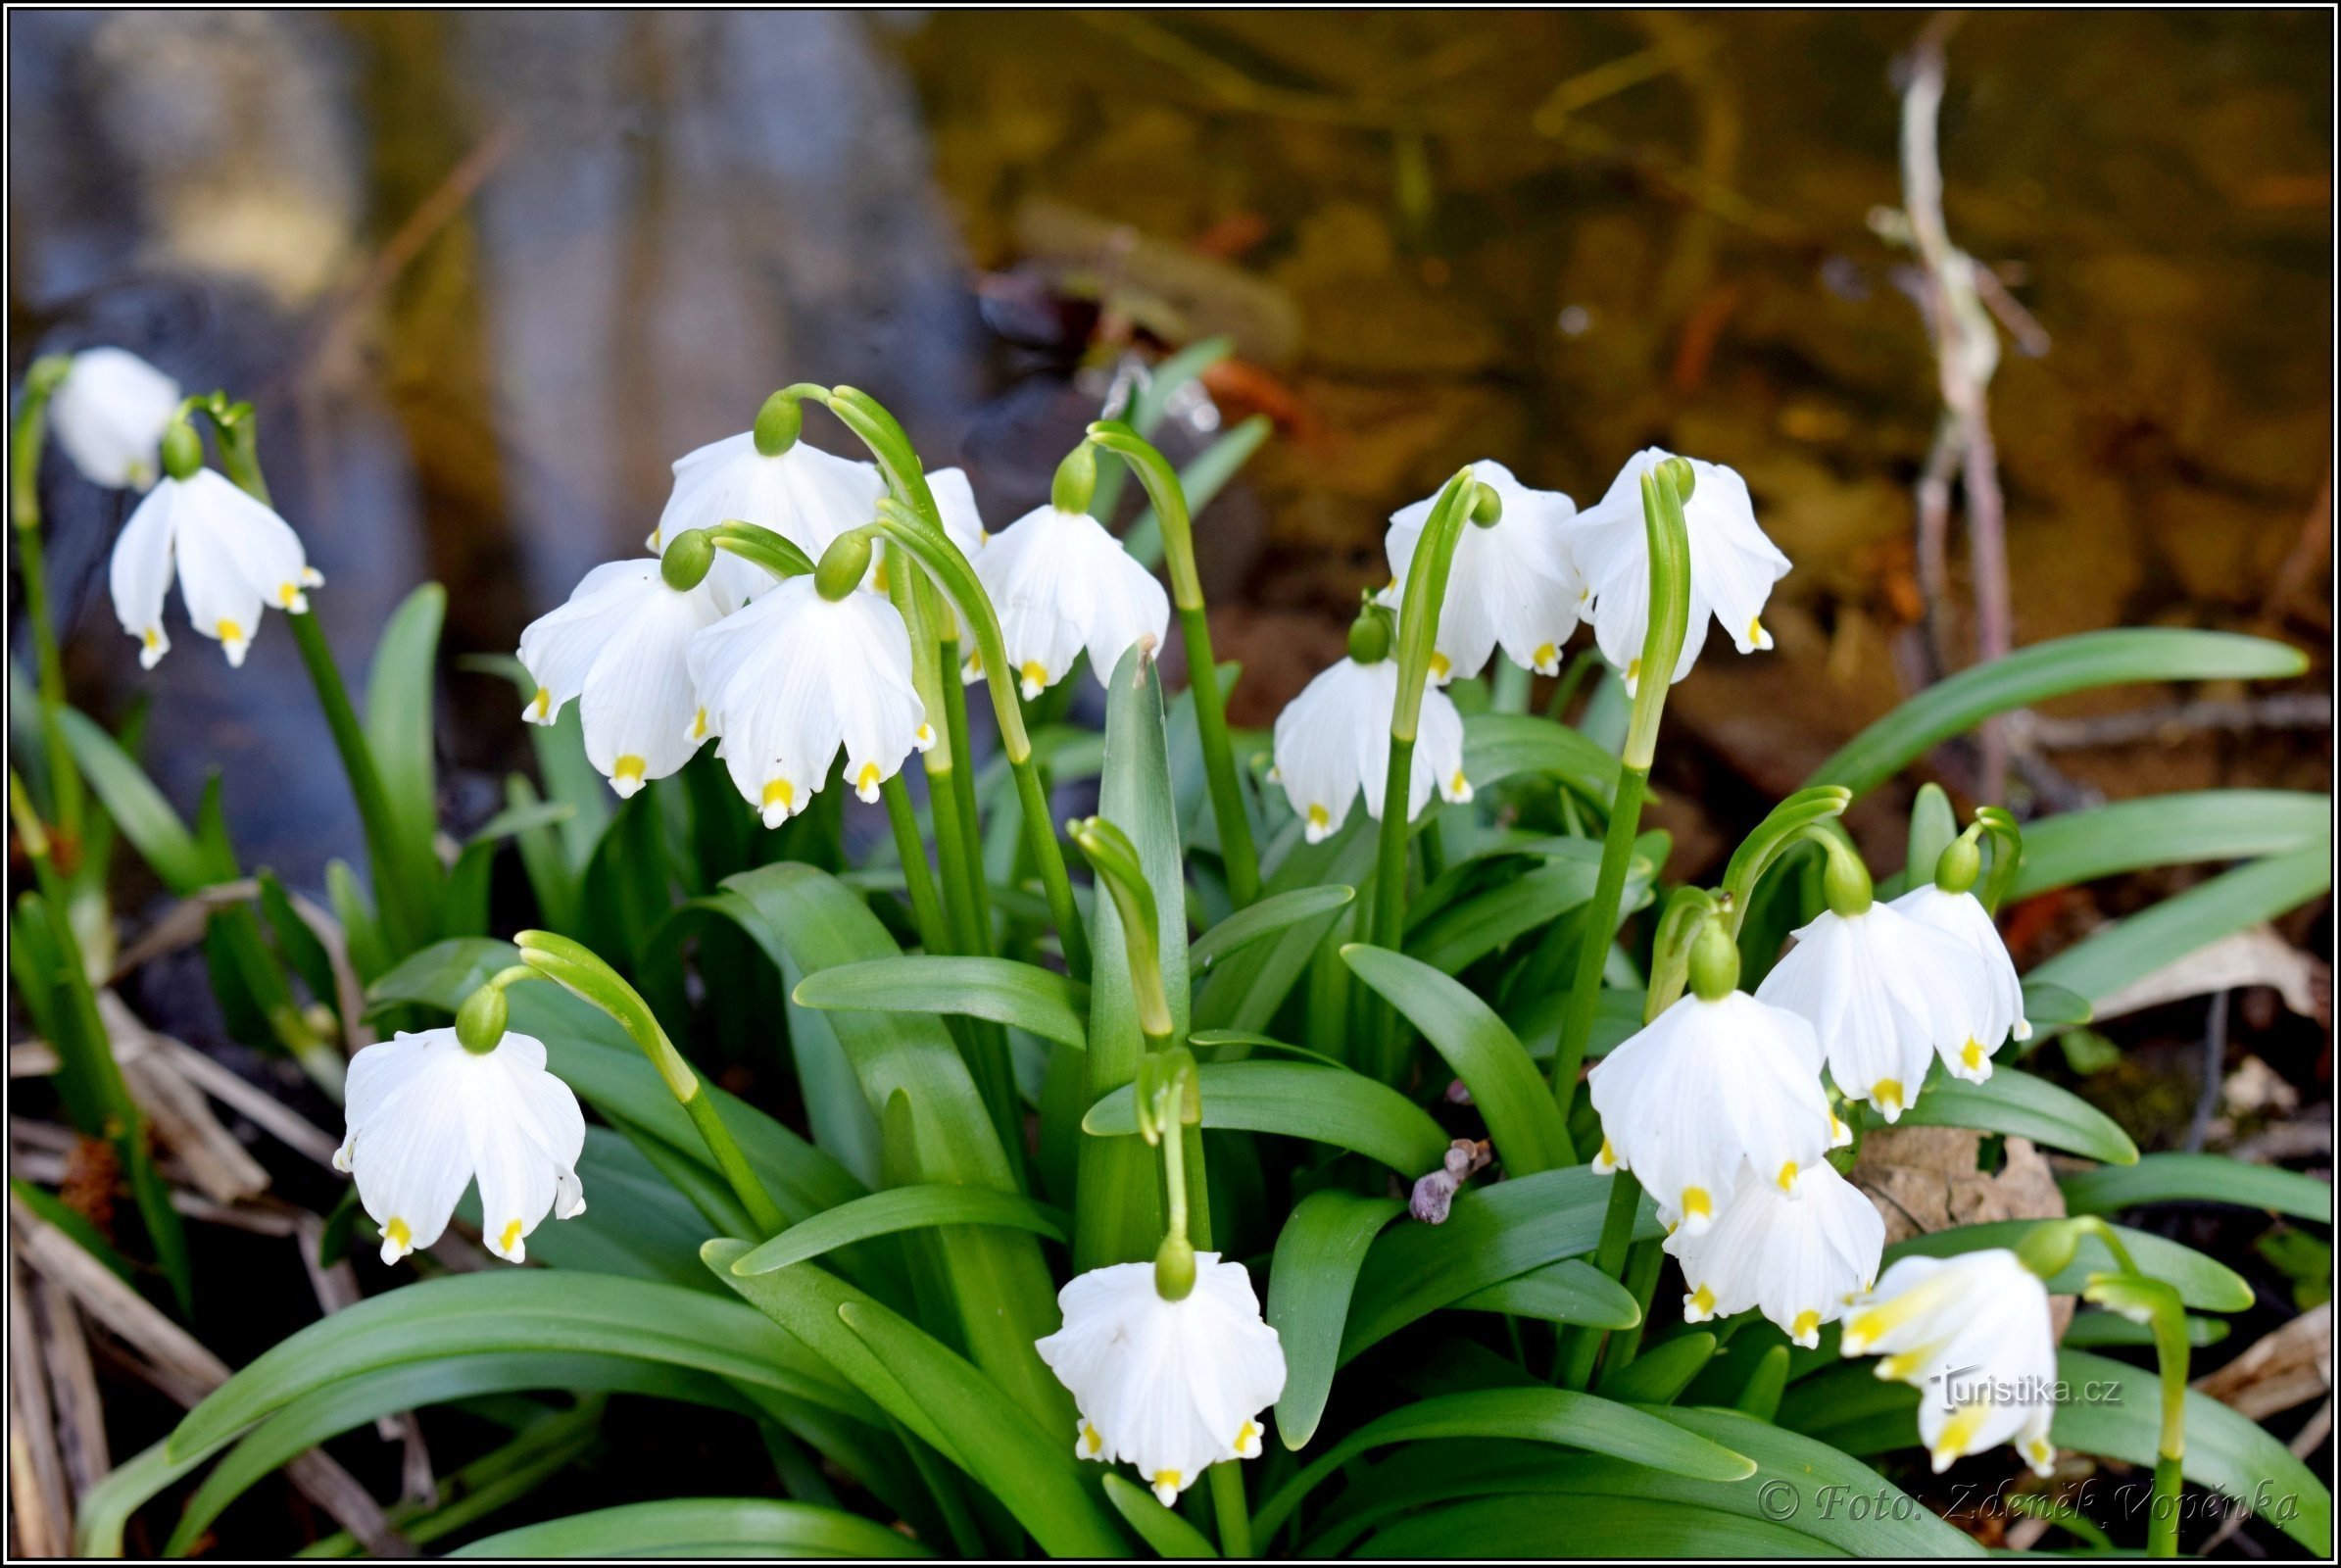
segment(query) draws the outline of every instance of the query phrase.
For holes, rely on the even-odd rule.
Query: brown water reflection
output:
[[[989,15],[20,13],[10,30],[14,355],[106,339],[143,351],[189,383],[257,393],[275,491],[331,583],[319,601],[337,645],[357,663],[396,599],[427,575],[451,583],[450,654],[503,651],[593,563],[639,547],[680,452],[739,427],[771,385],[805,377],[860,383],[899,409],[932,461],[967,460],[996,523],[1037,499],[1052,461],[1098,402],[1118,344],[1233,330],[1244,362],[1212,383],[1224,411],[1274,414],[1281,435],[1205,522],[1222,649],[1250,666],[1239,719],[1258,723],[1339,646],[1341,608],[1377,573],[1380,518],[1480,455],[1590,500],[1630,451],[1654,439],[1739,466],[1796,570],[1778,601],[1774,659],[1715,662],[1680,694],[1718,786],[1777,790],[1897,694],[1892,642],[1914,614],[1909,495],[1938,406],[1924,331],[1866,215],[1898,199],[1890,60],[1920,23],[1915,15]],[[1943,140],[1953,234],[2008,273],[2055,342],[2045,359],[2009,358],[1992,388],[2010,505],[2018,640],[2123,621],[2262,626],[2323,642],[2322,543],[2305,606],[2267,603],[2328,476],[2331,326],[2328,18],[1980,14],[1954,38]],[[120,507],[54,473],[48,489],[81,691],[158,696],[149,752],[178,801],[219,764],[238,839],[300,877],[357,837],[288,638],[272,628],[233,677],[197,638],[144,678],[103,606],[102,564]],[[2115,792],[2237,778],[2322,784],[2317,746],[2281,735],[2064,762]],[[522,754],[501,684],[449,675],[459,813]]]

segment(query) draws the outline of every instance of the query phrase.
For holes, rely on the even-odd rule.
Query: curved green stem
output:
[[[71,366],[63,356],[51,356],[35,362],[27,372],[10,435],[10,511],[18,547],[25,615],[32,625],[39,703],[39,724],[48,760],[49,788],[64,865],[70,870],[78,856],[84,821],[83,785],[65,737],[60,716],[67,702],[59,640],[48,606],[37,482],[38,464],[45,439],[47,405]]]
[[[1089,439],[1121,458],[1146,491],[1159,521],[1175,609],[1179,615],[1207,783],[1234,907],[1243,908],[1257,898],[1260,885],[1257,855],[1241,782],[1234,764],[1194,544],[1191,511],[1176,472],[1159,452],[1122,421],[1099,421],[1089,426]]]

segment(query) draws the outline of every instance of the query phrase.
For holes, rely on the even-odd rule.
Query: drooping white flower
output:
[[[1690,566],[1688,630],[1671,679],[1678,682],[1689,672],[1704,642],[1706,622],[1711,613],[1742,654],[1774,646],[1760,619],[1773,584],[1788,572],[1791,564],[1758,526],[1745,483],[1734,469],[1692,459],[1693,491],[1683,508]],[[1648,544],[1639,485],[1643,473],[1672,455],[1653,447],[1632,457],[1599,502],[1579,514],[1570,531],[1574,560],[1590,595],[1596,637],[1604,656],[1623,673],[1630,696],[1636,687],[1649,609]]]
[[[1603,1058],[1589,1073],[1589,1092],[1604,1134],[1594,1170],[1631,1169],[1651,1195],[1664,1221],[1695,1236],[1707,1230],[1744,1182],[1764,1183],[1794,1196],[1835,1139],[1837,1128],[1820,1080],[1821,1049],[1806,1021],[1735,990],[1711,1001],[1689,992]]]
[[[925,476],[946,533],[964,556],[972,562],[987,542],[988,537],[970,481],[964,470],[955,467],[928,470]]]
[[[2049,1298],[2045,1285],[2010,1250],[1994,1249],[1940,1258],[1915,1256],[1899,1259],[1845,1314],[1839,1340],[1844,1355],[1881,1355],[1877,1376],[1922,1389],[1918,1430],[1938,1474],[1955,1460],[2004,1442],[2012,1443],[2037,1475],[2050,1474],[2055,1450],[2049,1437],[2058,1370]]]
[[[110,488],[148,489],[160,473],[160,444],[182,400],[177,382],[135,355],[116,347],[98,347],[74,355],[65,377],[52,395],[48,413],[58,443],[81,473],[93,483]]]
[[[1830,1078],[1846,1098],[1866,1101],[1891,1123],[1913,1102],[1937,1053],[1954,1074],[1976,1081],[1989,1073],[1987,1053],[1978,1067],[1968,1065],[1966,1045],[1986,1035],[1995,1004],[1981,960],[1968,945],[1882,903],[1844,916],[1828,909],[1795,933],[1796,944],[1763,979],[1757,999],[1802,1016],[1824,1042]]]
[[[1086,648],[1093,676],[1103,685],[1129,648],[1146,636],[1160,644],[1167,631],[1169,600],[1161,584],[1093,516],[1045,505],[986,541],[971,562],[1000,620],[1004,650],[1028,701],[1063,677]],[[969,658],[963,675],[970,682],[983,677],[980,657]]]
[[[1262,1428],[1257,1416],[1283,1393],[1288,1368],[1277,1331],[1265,1324],[1246,1270],[1213,1252],[1198,1252],[1193,1291],[1177,1302],[1158,1296],[1153,1262],[1102,1266],[1075,1277],[1059,1294],[1062,1328],[1035,1345],[1039,1355],[1073,1395],[1079,1413],[1074,1452],[1082,1458],[1133,1464],[1167,1507],[1213,1463],[1260,1454]]]
[[[163,478],[136,507],[117,541],[110,566],[110,587],[120,624],[141,643],[140,664],[151,669],[171,646],[162,627],[164,599],[176,573],[189,621],[199,633],[219,641],[231,665],[242,664],[265,605],[294,612],[307,612],[306,588],[319,586],[323,577],[308,565],[300,539],[279,515],[213,469],[199,467],[184,479]]]
[[[582,1188],[574,1169],[585,1140],[582,1114],[572,1090],[546,1069],[546,1047],[533,1037],[507,1032],[493,1050],[476,1054],[464,1049],[452,1026],[397,1036],[364,1049],[352,1060],[346,1084],[346,1137],[334,1156],[335,1168],[355,1174],[361,1202],[382,1230],[381,1255],[386,1264],[440,1238],[464,1189],[476,1174],[480,1189],[483,1236],[490,1250],[515,1263],[525,1260],[524,1241],[550,1210],[564,1220],[584,1210]]]
[[[631,797],[649,780],[668,776],[683,766],[708,732],[707,714],[696,697],[686,653],[694,636],[725,613],[714,569],[695,588],[678,591],[664,581],[660,560],[645,558],[606,564],[586,574],[565,604],[529,624],[521,636],[517,659],[537,684],[522,715],[528,722],[551,725],[571,698],[579,699],[586,755],[621,798]]]
[[[762,527],[789,539],[816,565],[830,542],[840,534],[871,522],[886,486],[873,465],[840,458],[797,439],[774,457],[762,454],[752,430],[701,447],[673,463],[674,486],[652,540],[659,551],[684,532],[735,520]],[[728,552],[719,553],[710,574],[721,579],[717,589],[734,605],[754,599],[774,586],[770,573]]]
[[[1565,526],[1576,514],[1575,503],[1566,494],[1525,487],[1502,464],[1483,460],[1471,466],[1474,479],[1494,491],[1502,503],[1500,519],[1486,527],[1467,521],[1457,540],[1436,639],[1431,672],[1442,685],[1454,676],[1477,676],[1498,645],[1514,663],[1546,675],[1558,672],[1560,650],[1578,625],[1585,588],[1570,548]],[[1414,554],[1437,501],[1435,497],[1413,503],[1392,514],[1385,547],[1393,581],[1378,597],[1393,609],[1399,605]]]
[[[1802,1347],[1815,1347],[1821,1325],[1838,1320],[1850,1298],[1871,1288],[1877,1277],[1885,1236],[1884,1221],[1872,1201],[1824,1159],[1803,1171],[1793,1197],[1770,1182],[1743,1182],[1710,1229],[1699,1235],[1681,1228],[1663,1244],[1680,1260],[1686,1287],[1684,1320],[1695,1323],[1755,1308]]]
[[[1280,713],[1274,725],[1271,780],[1282,783],[1293,811],[1303,818],[1306,841],[1317,844],[1340,829],[1361,789],[1368,816],[1381,820],[1390,756],[1390,729],[1397,692],[1398,662],[1388,658],[1366,664],[1345,657],[1314,678]],[[1409,777],[1408,821],[1419,815],[1435,788],[1449,803],[1470,802],[1474,792],[1463,770],[1463,724],[1452,700],[1435,686],[1425,687]]]
[[[846,755],[848,781],[863,801],[876,801],[881,783],[896,774],[910,752],[927,750],[935,738],[912,679],[910,640],[901,615],[883,596],[855,590],[833,602],[821,596],[813,575],[791,577],[743,610],[703,629],[692,638],[687,653],[688,673],[735,785],[772,828],[804,808],[822,787],[841,745]]]
[[[1947,1070],[1977,1083],[1991,1075],[1991,1055],[2011,1033],[2018,1042],[2029,1039],[2033,1031],[2024,1017],[2022,985],[2004,940],[1991,916],[1972,891],[1950,893],[1928,882],[1894,900],[1889,906],[1911,918],[1967,944],[1977,956],[1989,980],[1984,992],[1989,1002],[1982,1032],[1962,1043],[1955,1055],[1945,1055]]]

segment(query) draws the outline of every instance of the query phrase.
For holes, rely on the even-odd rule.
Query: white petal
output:
[[[1578,623],[1583,588],[1564,530],[1576,509],[1566,494],[1534,490],[1520,483],[1503,465],[1485,460],[1471,465],[1474,480],[1495,490],[1504,505],[1500,520],[1487,527],[1467,523],[1457,540],[1435,646],[1446,662],[1434,666],[1440,680],[1479,675],[1497,645],[1522,667],[1557,671],[1559,653]],[[1385,546],[1393,579],[1386,600],[1396,606],[1435,498],[1414,503],[1393,514]]]
[[[380,1109],[361,1126],[351,1141],[351,1162],[363,1205],[383,1230],[385,1261],[436,1242],[472,1173],[468,1106],[478,1085],[477,1062],[457,1042],[452,1028],[413,1036],[420,1045],[408,1056],[391,1064],[402,1080],[387,1092]]]
[[[1029,698],[1062,678],[1084,648],[1091,654],[1094,676],[1102,684],[1132,644],[1148,635],[1159,645],[1167,631],[1169,604],[1160,586],[1095,518],[1044,505],[987,542],[972,563],[1000,619],[1005,652]]]
[[[658,560],[645,558],[607,563],[588,571],[561,606],[531,622],[522,633],[516,658],[536,683],[537,691],[525,706],[524,716],[531,722],[552,724],[567,702],[581,694],[599,657],[618,630],[635,619],[655,593],[666,592]]]
[[[691,638],[720,617],[714,593],[707,581],[689,592],[676,592],[659,578],[655,570],[632,614],[611,627],[592,664],[579,699],[587,757],[622,795],[678,770],[696,751],[707,730],[686,660]]]
[[[767,458],[756,452],[751,431],[699,448],[674,464],[675,484],[657,530],[663,548],[685,531],[736,520],[770,529],[794,543],[816,564],[827,546],[841,533],[872,521],[885,485],[872,466],[834,456],[800,440],[776,458]],[[720,552],[711,572],[727,610],[760,595],[772,586],[769,575],[728,552]]]
[[[165,481],[144,498],[131,514],[117,541],[110,563],[110,587],[118,619],[124,631],[141,641],[141,664],[151,669],[170,646],[162,624],[165,598],[174,574],[175,512],[182,493],[177,481]]]
[[[177,382],[134,355],[116,347],[100,347],[76,353],[66,376],[54,392],[48,414],[58,443],[77,468],[93,483],[112,488],[146,488],[158,477],[160,443],[182,399]]]
[[[1365,776],[1359,740],[1361,732],[1387,734],[1395,688],[1394,666],[1388,662],[1364,666],[1345,657],[1317,675],[1277,716],[1272,743],[1276,776],[1294,813],[1302,819],[1308,842],[1320,842],[1341,828]]]

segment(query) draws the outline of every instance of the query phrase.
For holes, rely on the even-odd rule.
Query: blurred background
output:
[[[1929,655],[1913,497],[1944,409],[1912,249],[1895,243],[1904,54],[1926,15],[210,14],[25,12],[11,19],[11,371],[43,351],[120,342],[200,389],[256,398],[272,487],[330,584],[317,602],[354,680],[390,607],[425,577],[452,589],[441,741],[455,825],[488,814],[525,748],[507,683],[458,668],[462,655],[505,651],[595,563],[641,549],[681,453],[744,427],[768,390],[797,378],[861,384],[901,413],[931,465],[965,463],[995,529],[1043,499],[1053,463],[1135,367],[1213,333],[1237,345],[1164,431],[1175,458],[1255,412],[1277,432],[1199,529],[1221,654],[1247,665],[1233,717],[1259,726],[1339,648],[1358,589],[1382,580],[1385,516],[1481,456],[1589,504],[1632,451],[1655,442],[1738,466],[1795,569],[1774,599],[1775,655],[1709,659],[1670,708],[1668,825],[1686,876],[1845,737],[1973,646],[1960,525]],[[1976,259],[2004,347],[1991,383],[2017,643],[2121,622],[2242,627],[2328,643],[2331,278],[2329,18],[2313,14],[1977,15],[1948,34],[1939,151],[1949,236]],[[236,839],[302,883],[359,835],[290,638],[270,625],[239,673],[197,638],[145,677],[104,605],[103,564],[127,502],[53,473],[46,489],[76,692],[102,711],[151,692],[150,762],[182,808],[219,766]],[[2027,732],[2011,788],[2022,805],[2241,782],[2324,787],[2330,712],[2323,665],[2299,691],[2179,714],[2166,692],[2104,693]],[[1899,854],[1890,796],[1863,830]]]

